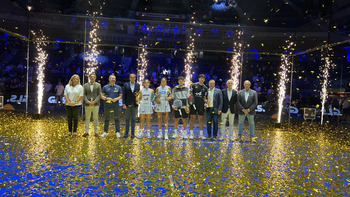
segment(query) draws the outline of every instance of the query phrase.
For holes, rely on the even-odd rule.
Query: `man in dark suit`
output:
[[[250,89],[251,84],[249,80],[244,81],[244,89],[238,92],[238,107],[239,117],[238,136],[237,141],[242,141],[241,137],[243,132],[243,125],[246,117],[247,117],[249,124],[250,136],[251,142],[255,143],[256,141],[254,137],[254,131],[255,127],[254,123],[255,107],[256,109],[258,103],[258,99],[256,91]]]
[[[85,83],[83,87],[84,91],[85,112],[85,132],[83,136],[83,137],[87,137],[89,135],[89,131],[90,123],[91,113],[93,113],[94,126],[95,136],[98,136],[98,118],[100,103],[101,90],[101,86],[100,83],[96,82],[96,74],[93,73],[89,75],[89,82]]]
[[[211,139],[216,140],[218,131],[218,118],[220,114],[221,114],[223,101],[221,89],[215,88],[215,80],[210,80],[209,82],[209,86],[207,104],[207,125],[208,139]],[[211,128],[213,124],[213,138],[211,135]]]
[[[135,94],[137,94],[140,90],[140,85],[136,82],[136,75],[131,73],[129,77],[130,81],[130,82],[125,83],[123,87],[123,100],[122,98],[123,104],[123,109],[125,109],[126,119],[126,127],[125,131],[124,138],[127,138],[129,134],[130,118],[131,120],[131,138],[135,137],[134,133],[136,120],[136,117],[138,105],[136,102],[136,98]]]
[[[229,121],[229,141],[233,141],[234,120],[235,116],[235,106],[237,102],[237,91],[233,89],[233,79],[232,81],[231,79],[227,81],[227,89],[222,90],[223,100],[223,104],[221,118],[221,134],[220,140],[223,140],[225,136],[226,132],[226,126],[227,118]]]

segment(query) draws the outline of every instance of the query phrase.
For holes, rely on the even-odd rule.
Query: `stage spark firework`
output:
[[[288,70],[289,72],[292,63],[291,60],[291,50],[294,44],[294,43],[289,40],[287,40],[286,43],[287,43],[287,47],[284,49],[288,52],[286,54],[282,54],[281,58],[281,62],[279,74],[278,93],[278,120],[277,118],[278,123],[280,123],[282,114],[284,100],[286,95],[286,85],[289,81],[289,75]]]
[[[189,41],[189,43],[187,47],[187,51],[185,60],[184,61],[185,67],[184,65],[185,81],[185,86],[189,87],[191,85],[192,81],[192,76],[191,69],[192,71],[192,66],[195,60],[194,49],[195,49],[195,45],[194,45],[196,33],[194,33],[190,36]],[[195,24],[194,17],[191,18],[192,22],[190,23]],[[193,27],[191,29],[193,32]],[[199,34],[198,36],[200,36]]]
[[[138,64],[137,75],[137,83],[139,83],[142,90],[142,85],[146,75],[147,75],[148,62],[147,55],[148,57],[147,45],[142,43],[145,41],[146,37],[145,35],[144,39],[140,39],[140,47],[142,47],[138,50],[140,50],[139,56],[137,60]]]
[[[44,49],[45,46],[47,46],[46,39],[47,41],[47,37],[43,35],[43,33],[41,30],[38,35],[33,31],[31,31],[35,38],[34,44],[37,52],[37,56],[35,57],[35,61],[38,65],[37,76],[38,83],[37,100],[38,114],[41,114],[41,110],[43,101],[44,81],[45,76],[44,74],[45,66],[47,62],[48,55],[46,51]]]
[[[88,50],[85,55],[85,60],[87,65],[86,72],[85,72],[87,76],[92,73],[95,73],[98,68],[98,63],[99,65],[98,58],[99,54],[100,56],[100,52],[97,48],[97,44],[100,42],[100,38],[98,36],[98,31],[100,28],[100,21],[94,17],[98,16],[96,15],[103,16],[102,11],[103,7],[105,4],[105,2],[103,2],[103,6],[99,6],[99,11],[95,11],[91,13],[93,18],[90,22],[90,28],[89,37]],[[90,15],[88,10],[86,15]],[[89,4],[92,5],[92,4],[89,0]]]
[[[98,66],[98,57],[100,54],[99,50],[97,48],[97,44],[100,40],[97,34],[97,32],[99,28],[99,19],[98,21],[97,19],[90,22],[91,26],[91,29],[89,35],[88,51],[86,52],[85,61],[87,62],[86,75],[88,75],[95,72],[97,70]]]
[[[238,90],[240,84],[239,76],[240,78],[240,73],[242,65],[242,58],[243,54],[242,48],[243,44],[238,41],[240,41],[242,36],[243,36],[243,31],[237,31],[237,38],[238,42],[234,42],[234,44],[233,49],[234,53],[232,57],[231,64],[231,68],[230,72],[231,74],[231,78],[233,81],[234,82],[233,89]]]
[[[320,75],[321,81],[322,79],[321,86],[322,86],[320,94],[321,102],[321,124],[323,124],[323,120],[325,109],[325,103],[328,97],[328,94],[327,90],[329,82],[330,69],[332,69],[336,66],[335,65],[330,58],[330,53],[332,50],[332,48],[328,47],[327,50],[327,54],[325,58],[323,51],[321,51],[322,56],[321,60],[323,63],[323,65],[319,67],[321,72]]]

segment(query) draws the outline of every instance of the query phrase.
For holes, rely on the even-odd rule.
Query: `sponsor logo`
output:
[[[265,110],[262,105],[257,105],[257,108],[254,110],[257,112],[265,112]]]
[[[7,102],[14,103],[16,103],[27,102],[26,95],[19,95],[17,98],[17,95],[11,95],[11,96],[8,100],[7,98]]]

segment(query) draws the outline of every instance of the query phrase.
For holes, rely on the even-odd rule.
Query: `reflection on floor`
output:
[[[109,136],[102,138],[91,135],[86,138],[81,137],[84,131],[83,123],[79,124],[79,137],[66,137],[67,123],[53,119],[37,120],[28,119],[18,116],[2,116],[0,127],[0,195],[20,196],[36,195],[59,196],[73,195],[84,196],[120,195],[170,196],[187,196],[191,195],[200,196],[304,196],[309,195],[342,196],[350,195],[350,147],[348,141],[320,132],[312,131],[308,132],[292,131],[280,129],[267,128],[256,131],[257,143],[250,143],[247,131],[243,142],[229,142],[226,137],[225,141],[193,140],[184,140],[180,138],[167,140],[156,139],[156,132],[151,133],[153,138],[132,139],[116,138],[114,132],[110,132]],[[199,130],[195,130],[195,136],[198,136]],[[173,134],[172,127],[169,135]]]

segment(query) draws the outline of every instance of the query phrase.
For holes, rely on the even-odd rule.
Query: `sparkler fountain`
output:
[[[230,72],[231,74],[231,78],[233,81],[234,82],[233,89],[238,90],[240,82],[240,78],[239,80],[242,64],[242,58],[243,54],[242,49],[243,44],[239,42],[234,42],[234,48],[233,46],[234,53],[232,57],[231,63],[232,63]],[[237,31],[238,39],[239,40],[240,40],[243,34],[243,31]]]
[[[283,107],[284,100],[286,95],[286,84],[288,83],[289,79],[288,70],[289,72],[292,63],[291,60],[291,50],[294,43],[289,40],[287,40],[286,43],[287,43],[287,47],[285,48],[287,52],[287,54],[282,54],[281,59],[281,64],[279,74],[278,93],[278,115],[277,122],[280,123],[281,123],[281,119]]]
[[[47,37],[44,36],[42,31],[39,32],[40,35],[37,35],[33,30],[32,33],[34,35],[35,39],[34,44],[36,49],[38,53],[36,57],[35,56],[35,61],[38,65],[37,76],[38,83],[37,100],[38,114],[41,114],[42,105],[43,101],[44,81],[45,76],[44,74],[45,66],[47,62],[48,55],[46,51],[42,48],[48,45],[47,44],[45,41],[47,40]]]
[[[321,61],[325,63],[320,67],[321,74],[320,72],[320,77],[323,81],[321,83],[322,86],[320,94],[321,98],[321,125],[323,124],[323,120],[325,109],[325,104],[326,100],[328,97],[327,89],[329,81],[329,75],[330,71],[329,70],[334,68],[335,66],[335,65],[330,58],[330,56],[329,52],[333,50],[331,49],[333,48],[327,47],[327,54],[325,58],[324,55],[323,51],[322,49],[321,54],[322,54]]]
[[[189,87],[191,85],[192,81],[192,74],[191,72],[193,63],[195,58],[194,53],[195,46],[194,45],[195,40],[194,38],[196,35],[196,33],[192,33],[194,34],[190,36],[189,45],[187,46],[187,50],[186,57],[184,61],[185,65],[184,67],[185,79],[185,86]],[[191,24],[195,24],[194,17],[193,15],[191,19],[192,20]],[[193,27],[191,29],[193,32]],[[200,36],[199,34],[198,36]]]
[[[140,47],[142,48],[139,48],[139,56],[137,60],[138,64],[137,75],[137,83],[139,83],[142,90],[142,84],[145,78],[145,75],[147,75],[148,62],[147,58],[148,54],[147,49],[147,45],[143,43],[146,38],[146,36],[145,35],[143,39],[140,39]]]
[[[87,67],[86,70],[86,75],[88,75],[92,73],[95,73],[98,68],[98,63],[99,65],[98,58],[99,54],[100,56],[100,52],[97,48],[97,43],[100,42],[100,38],[98,36],[97,32],[100,28],[99,24],[100,22],[99,20],[94,17],[97,15],[103,16],[102,11],[103,6],[98,7],[101,10],[93,12],[92,13],[93,18],[90,22],[91,26],[90,25],[89,40],[90,40],[88,44],[88,52],[86,52],[84,59],[86,62]],[[87,15],[89,15],[89,11],[87,11]],[[105,5],[105,2],[103,2],[103,5]]]

